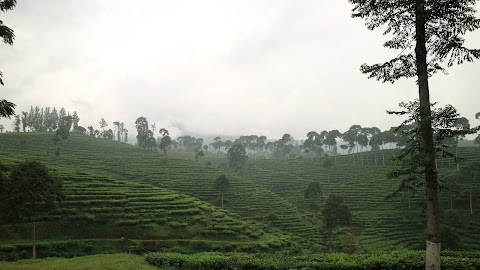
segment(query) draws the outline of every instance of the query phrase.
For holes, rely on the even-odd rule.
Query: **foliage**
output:
[[[194,153],[195,151],[195,158],[197,162],[199,158],[205,156],[205,152],[204,154],[203,150],[201,150],[201,146],[197,146],[199,147],[195,148]]]
[[[17,219],[27,217],[33,219],[33,258],[35,259],[36,255],[35,250],[35,222],[36,216],[40,213],[46,213],[50,212],[56,207],[56,203],[60,201],[64,198],[61,182],[58,178],[52,176],[46,166],[39,162],[35,161],[26,161],[13,167],[9,178],[6,182],[5,189],[1,200],[4,206],[0,214],[4,214],[6,220],[13,219]]]
[[[237,172],[238,172],[242,171],[245,165],[245,163],[248,158],[245,147],[241,144],[237,143],[230,148],[229,149],[227,153],[228,163],[229,161],[229,167]]]
[[[420,251],[396,251],[391,253],[363,254],[350,255],[341,253],[333,254],[317,254],[309,256],[286,256],[282,254],[256,254],[234,253],[202,253],[190,254],[168,253],[151,253],[146,256],[146,261],[150,264],[162,268],[212,270],[219,269],[233,269],[272,270],[303,269],[360,270],[364,269],[377,270],[394,270],[398,269],[413,270],[419,270],[424,269],[424,253]],[[471,270],[480,268],[480,261],[478,258],[478,252],[471,257],[464,258],[462,252],[449,252],[442,257],[443,266],[442,269],[449,270]]]
[[[317,182],[312,182],[308,184],[304,191],[304,197],[307,199],[315,199],[313,200],[319,199],[322,193],[322,190],[320,184]]]
[[[57,202],[61,201],[64,197],[62,190],[62,185],[60,180],[50,174],[48,168],[42,163],[35,161],[26,161],[13,167],[10,174],[9,180],[4,191],[4,196],[2,196],[3,204],[8,207],[3,208],[3,214],[10,217],[19,218],[52,211],[55,207]]]
[[[315,153],[318,157],[322,155],[324,151],[322,147],[323,143],[324,133],[320,133],[320,134],[314,131],[311,131],[307,133],[307,138],[304,142],[303,146],[304,150],[306,153],[311,152]]]
[[[327,169],[331,169],[332,168],[334,164],[330,158],[328,157],[323,161],[322,166]]]
[[[0,118],[2,117],[11,118],[9,117],[15,114],[14,110],[16,105],[15,104],[4,99],[2,100],[0,100]],[[1,81],[1,72],[0,74],[0,83]]]
[[[160,150],[164,152],[165,154],[167,151],[169,146],[172,145],[172,140],[170,136],[166,135],[160,139],[160,143],[159,146]]]
[[[417,75],[416,56],[413,47],[416,40],[415,22],[416,16],[416,5],[418,1],[413,0],[384,2],[374,2],[367,0],[348,0],[354,5],[352,17],[364,19],[368,29],[373,30],[386,24],[385,35],[391,36],[390,40],[384,43],[384,47],[402,51],[398,56],[386,62],[372,65],[362,64],[361,72],[370,74],[368,78],[375,78],[384,82],[394,82],[401,78],[410,78]],[[425,44],[428,50],[430,60],[427,64],[429,76],[440,71],[445,72],[443,64],[446,60],[449,67],[455,64],[461,64],[465,61],[471,62],[475,58],[480,58],[480,50],[464,48],[464,39],[460,36],[480,28],[480,22],[474,17],[475,11],[473,7],[476,0],[460,0],[453,3],[449,1],[423,1],[425,13]]]
[[[218,178],[217,177],[213,184],[213,188],[221,194],[221,206],[223,210],[224,202],[224,194],[230,192],[230,183],[228,179],[225,175],[221,174]]]
[[[228,193],[230,190],[230,183],[228,179],[225,175],[221,174],[218,178],[217,177],[213,184],[213,188],[219,192],[223,194]]]
[[[154,136],[153,138],[153,133],[149,128],[148,122],[146,118],[144,117],[139,117],[135,122],[136,127],[137,131],[137,137],[136,135],[137,141],[139,146],[145,149],[151,150],[155,147],[156,143]]]
[[[348,208],[345,204],[341,195],[335,194],[330,194],[327,198],[324,205],[322,209],[323,225],[326,230],[330,231],[340,226],[346,226],[350,225],[351,220],[352,216]]]
[[[196,148],[201,148],[204,142],[202,138],[198,138],[186,135],[187,136],[182,136],[178,137],[178,142],[181,149],[185,151],[195,151]]]
[[[405,147],[393,158],[400,164],[400,167],[391,170],[387,173],[388,178],[399,178],[401,181],[399,187],[391,194],[388,197],[399,195],[404,192],[409,192],[415,194],[419,187],[425,186],[424,146],[420,131],[420,106],[418,101],[406,103],[403,102],[398,105],[404,110],[400,111],[389,111],[388,114],[403,115],[408,116],[395,131],[401,136],[407,138]],[[434,137],[434,145],[436,154],[443,157],[453,157],[458,162],[459,158],[451,152],[451,145],[445,143],[452,139],[475,133],[480,129],[480,127],[470,128],[469,125],[458,125],[458,119],[461,119],[455,108],[451,105],[447,105],[443,108],[432,108],[436,104],[432,104],[431,116],[431,120]]]
[[[462,248],[462,245],[460,237],[458,233],[455,229],[456,228],[446,225],[442,224],[441,226],[442,236],[442,249],[454,250],[458,250]]]
[[[16,105],[15,104],[4,99],[0,99],[0,118],[5,117],[9,117],[15,114],[14,110]],[[7,26],[2,23],[4,22],[0,20],[0,36],[6,44],[12,45],[15,36],[13,30]],[[8,10],[12,10],[16,5],[16,0],[0,0],[0,11],[5,12]],[[3,78],[3,74],[0,70],[0,84],[4,86]]]

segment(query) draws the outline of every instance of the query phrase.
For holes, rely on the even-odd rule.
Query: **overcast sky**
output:
[[[383,130],[398,124],[401,119],[386,114],[386,110],[396,109],[399,102],[414,100],[418,94],[414,80],[402,80],[394,84],[382,84],[359,73],[359,66],[365,62],[371,64],[388,60],[400,52],[382,48],[385,39],[380,31],[368,31],[361,19],[351,19],[351,6],[347,0],[337,1],[304,0],[300,1],[277,0],[273,1],[145,0],[130,1],[110,0],[19,0],[16,9],[0,15],[0,20],[15,31],[16,38],[13,46],[0,43],[0,69],[4,74],[5,87],[0,86],[0,96],[17,104],[17,113],[28,110],[30,105],[64,107],[69,111],[77,111],[80,117],[80,125],[98,127],[99,118],[105,118],[111,127],[116,120],[125,122],[131,137],[135,137],[134,122],[140,116],[172,131],[174,137],[187,134],[236,135],[265,135],[270,138],[278,138],[285,133],[291,133],[295,139],[304,139],[307,132],[337,129],[343,132],[353,124],[378,127]],[[450,68],[448,76],[437,75],[430,80],[431,98],[441,104],[452,104],[474,124],[480,124],[473,116],[480,111],[480,61]],[[480,30],[466,36],[468,48],[480,48]],[[8,129],[12,130],[10,122],[1,120]]]

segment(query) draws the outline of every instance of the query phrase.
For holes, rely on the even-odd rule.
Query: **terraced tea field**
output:
[[[147,184],[157,187],[166,188],[219,206],[220,195],[213,189],[213,181],[223,172],[215,168],[208,167],[202,164],[168,155],[148,152],[132,146],[111,141],[96,139],[86,136],[73,133],[69,141],[61,144],[61,152],[58,160],[54,155],[54,146],[52,140],[52,134],[26,133],[0,134],[0,154],[4,160],[17,161],[28,159],[33,159],[42,161],[61,172],[69,172],[67,178],[79,175],[86,174],[114,179],[125,182],[142,185]],[[245,179],[234,175],[227,175],[231,183],[231,193],[226,196],[225,209],[243,217],[266,223],[268,214],[275,213],[278,218],[270,225],[299,237],[304,246],[312,250],[322,249],[320,228],[311,224],[303,214],[298,213],[296,208],[292,203],[275,193]],[[162,217],[152,213],[147,212],[143,215],[130,215],[124,222],[142,224],[147,221]],[[130,199],[137,198],[130,207],[157,202],[158,196],[132,195]],[[110,196],[116,200],[115,204],[122,205],[126,199],[120,194],[107,193],[98,195]],[[81,200],[90,198],[86,189],[86,193],[75,194],[78,199],[72,203],[72,207],[81,204]],[[88,220],[92,214],[92,210],[85,215]],[[184,209],[180,207],[174,211],[189,211]],[[198,223],[205,221],[199,218]]]
[[[303,191],[309,182],[320,182],[324,197],[330,193],[342,194],[352,212],[354,225],[362,229],[359,239],[360,246],[365,250],[385,250],[403,248],[420,248],[423,242],[424,218],[422,214],[422,204],[421,193],[416,197],[410,199],[406,197],[388,200],[384,198],[393,191],[398,184],[395,180],[386,179],[385,174],[391,166],[365,162],[362,166],[360,161],[353,164],[353,157],[343,156],[337,158],[337,162],[332,168],[328,169],[322,166],[323,159],[317,160],[303,159],[275,160],[268,159],[250,160],[247,178],[282,196],[301,209],[306,209],[306,203],[303,198]],[[468,194],[464,193],[455,199],[455,209],[464,215],[463,223],[455,226],[459,233],[466,249],[480,249],[480,242],[471,240],[480,238],[480,231],[478,226],[480,210],[474,208],[480,206],[480,187],[474,183],[466,182],[461,185],[472,186],[474,210],[473,216],[469,214],[468,201]],[[467,158],[466,163],[470,160],[479,160],[480,152],[476,147],[467,149],[460,149],[459,153]],[[441,209],[450,209],[450,195],[447,191],[441,194]],[[453,162],[447,167],[448,161],[440,159],[446,166],[440,167],[440,175],[457,168]],[[382,153],[363,153],[354,155],[357,160],[362,154],[365,160],[374,160],[373,157],[382,155]],[[388,150],[384,155],[391,155],[392,150]]]
[[[406,197],[385,200],[386,195],[392,191],[397,183],[393,180],[387,180],[384,175],[391,165],[389,158],[396,150],[359,153],[351,156],[337,156],[335,165],[329,169],[323,168],[321,159],[249,160],[245,174],[238,176],[218,169],[226,160],[225,156],[210,154],[195,163],[191,153],[170,153],[166,155],[146,151],[132,146],[73,133],[68,142],[62,143],[59,158],[55,158],[52,134],[26,133],[0,134],[0,154],[3,160],[14,162],[26,159],[35,159],[45,162],[63,176],[69,189],[70,201],[51,218],[62,215],[69,216],[70,221],[100,223],[109,220],[116,220],[115,228],[142,227],[134,238],[139,239],[154,235],[164,238],[174,237],[183,238],[221,239],[237,241],[258,241],[279,240],[271,246],[288,245],[291,239],[289,233],[308,250],[323,249],[319,218],[314,220],[306,208],[303,192],[308,183],[315,181],[320,182],[324,198],[330,193],[342,194],[352,212],[356,249],[367,251],[387,250],[402,248],[420,248],[423,244],[424,219],[422,215],[422,200],[420,195],[410,199]],[[474,214],[470,215],[468,209],[468,194],[464,193],[454,200],[454,209],[458,210],[462,223],[454,225],[466,249],[480,249],[480,220],[477,208],[480,188],[473,183],[461,183],[472,187]],[[231,183],[231,193],[226,195],[225,212],[207,204],[220,205],[220,196],[213,188],[212,182],[225,172]],[[470,160],[480,160],[480,152],[475,148],[460,148],[459,153]],[[455,169],[455,164],[446,160],[441,160],[439,166],[441,172]],[[450,193],[441,193],[441,209],[449,209]],[[110,200],[109,206],[102,205],[102,200]],[[222,221],[214,220],[218,215],[227,220]],[[102,208],[112,208],[110,212],[102,212]],[[251,223],[245,219],[257,220],[261,223]],[[211,160],[212,166],[204,165]],[[82,181],[90,184],[82,186]]]

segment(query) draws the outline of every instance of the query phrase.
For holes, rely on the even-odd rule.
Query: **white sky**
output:
[[[388,60],[400,52],[382,48],[385,39],[380,31],[368,32],[362,20],[350,18],[352,6],[346,1],[325,1],[311,0],[295,1],[277,0],[273,1],[177,0],[173,1],[145,0],[130,1],[118,0],[52,0],[48,1],[20,0],[14,10],[0,15],[0,20],[15,31],[16,38],[13,46],[0,43],[0,69],[4,74],[5,87],[0,87],[0,97],[16,103],[18,113],[28,110],[30,105],[64,107],[69,111],[77,111],[80,117],[80,125],[98,127],[99,118],[105,118],[111,127],[116,120],[125,122],[132,138],[136,135],[134,123],[139,116],[145,116],[149,121],[173,131],[175,137],[183,134],[240,135],[265,135],[270,138],[278,138],[285,133],[291,133],[296,140],[306,138],[306,132],[338,129],[342,132],[354,124],[379,127],[383,130],[398,124],[401,119],[385,114],[386,110],[397,109],[399,101],[410,101],[417,97],[417,89],[414,80],[402,80],[394,84],[382,84],[360,73],[359,66],[365,62],[371,64]],[[479,111],[480,60],[449,69],[449,76],[436,75],[430,82],[432,100],[442,105],[450,103],[474,124],[480,124],[473,116]],[[468,47],[480,49],[480,30],[466,37]],[[4,126],[11,130],[11,123],[2,119]]]

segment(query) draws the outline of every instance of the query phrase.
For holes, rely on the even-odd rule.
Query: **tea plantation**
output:
[[[393,165],[390,159],[396,150],[388,150],[333,157],[334,165],[330,168],[323,167],[323,159],[250,159],[244,172],[238,175],[225,169],[226,156],[211,153],[195,162],[192,153],[179,152],[157,153],[113,141],[94,138],[80,134],[72,134],[67,141],[58,143],[60,150],[57,154],[52,133],[1,133],[0,138],[0,162],[12,164],[26,160],[38,160],[44,163],[63,180],[67,198],[54,213],[41,217],[38,225],[39,255],[43,257],[54,256],[69,257],[100,253],[162,251],[189,253],[204,251],[234,252],[265,252],[280,251],[284,253],[307,254],[325,250],[321,229],[321,215],[313,218],[303,194],[306,186],[312,182],[320,183],[322,190],[322,203],[329,193],[341,194],[353,215],[352,226],[341,229],[344,252],[373,252],[404,249],[422,249],[424,242],[424,222],[422,193],[412,198],[408,196],[385,200],[398,184],[395,180],[387,180],[385,174]],[[447,191],[441,193],[442,223],[454,229],[463,250],[480,250],[479,186],[472,182],[460,183],[472,190],[473,214],[469,212],[469,193],[464,191],[452,197]],[[0,225],[0,256],[8,261],[30,257],[30,222],[26,220],[20,224]],[[231,192],[225,195],[225,209],[220,208],[220,195],[213,187],[213,182],[220,174],[226,174],[231,184]],[[480,151],[476,148],[461,148],[458,153],[469,160],[480,160]],[[441,175],[457,169],[454,160],[440,159],[438,165]],[[316,265],[302,265],[308,269],[316,269]],[[151,259],[155,266],[159,259]],[[283,269],[274,267],[257,269]]]

